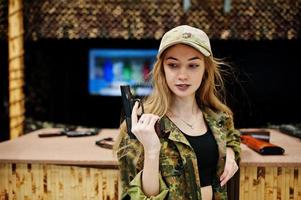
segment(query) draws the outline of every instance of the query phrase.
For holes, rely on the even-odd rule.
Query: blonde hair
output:
[[[199,107],[201,108],[208,108],[215,112],[224,112],[231,116],[233,115],[231,109],[226,105],[225,96],[225,91],[224,82],[222,76],[220,72],[227,73],[227,71],[221,69],[221,66],[229,66],[224,62],[220,59],[215,58],[212,56],[208,56],[210,57],[205,57],[205,70],[202,82],[199,88],[196,92],[195,97]],[[165,74],[163,66],[163,62],[165,54],[166,53],[162,53],[161,57],[157,59],[155,64],[151,73],[153,85],[153,91],[150,96],[145,99],[143,103],[145,111],[145,113],[150,113],[155,114],[161,117],[166,114],[171,104],[172,94],[168,86],[165,78]],[[120,126],[121,133],[115,144],[117,149],[122,137],[126,134],[126,126],[124,122]]]

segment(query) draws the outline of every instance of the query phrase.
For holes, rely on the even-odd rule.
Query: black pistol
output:
[[[128,85],[120,85],[122,101],[125,115],[125,118],[127,129],[128,134],[131,139],[135,139],[136,138],[134,134],[131,131],[132,124],[131,119],[132,110],[135,102],[137,101],[142,110],[142,115],[144,112],[144,108],[142,103],[140,99],[138,98],[134,98],[130,90],[130,86]],[[162,131],[161,130],[161,125],[160,121],[157,121],[155,125],[155,130],[158,136],[161,137],[167,137],[167,135]]]
[[[136,138],[134,134],[131,131],[132,124],[131,121],[132,120],[131,117],[133,107],[135,102],[137,101],[139,104],[139,106],[143,106],[140,102],[140,99],[136,98],[138,99],[133,98],[133,96],[130,90],[130,86],[128,85],[122,85],[120,86],[121,92],[121,94],[124,111],[125,115],[125,119],[127,128],[127,133],[128,131],[129,136],[131,139],[135,139]],[[144,108],[142,107],[142,113],[144,112]]]

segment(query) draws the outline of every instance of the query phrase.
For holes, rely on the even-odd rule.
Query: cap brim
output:
[[[159,58],[164,51],[168,48],[174,45],[179,44],[185,44],[190,46],[194,48],[198,51],[202,53],[205,57],[209,57],[211,55],[210,51],[209,51],[205,48],[201,46],[190,41],[186,41],[180,40],[182,41],[176,41],[172,42],[164,47],[165,48],[160,49],[160,50],[157,55],[157,58]]]

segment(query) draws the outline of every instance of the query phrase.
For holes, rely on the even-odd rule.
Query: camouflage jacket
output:
[[[200,184],[196,156],[191,146],[183,134],[169,118],[163,117],[161,120],[161,130],[169,134],[168,138],[160,138],[161,146],[159,165],[160,172],[159,176],[160,182],[160,193],[154,197],[149,197],[145,196],[142,190],[141,178],[143,167],[144,154],[142,146],[138,140],[129,138],[126,133],[121,142],[117,153],[121,176],[121,182],[122,190],[121,199],[153,199],[160,200],[166,199],[170,200],[179,199],[201,200]],[[217,142],[219,155],[216,174],[212,181],[214,199],[227,199],[226,186],[222,187],[220,185],[219,179],[224,169],[226,153],[226,147],[230,147],[234,150],[236,162],[239,162],[240,148],[240,137],[239,133],[234,127],[232,118],[224,113],[215,113],[208,109],[202,113]]]

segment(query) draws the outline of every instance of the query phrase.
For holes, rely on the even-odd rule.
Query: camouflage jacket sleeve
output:
[[[227,130],[226,143],[227,147],[231,147],[233,150],[235,154],[235,159],[238,164],[240,160],[240,154],[241,150],[240,143],[241,143],[240,138],[240,132],[234,128],[234,124],[233,119],[232,117],[227,115],[225,121],[225,125],[228,131]]]
[[[127,199],[144,200],[164,200],[168,193],[168,189],[160,174],[159,173],[160,181],[160,191],[158,195],[150,197],[148,197],[143,193],[142,186],[142,178],[143,162],[144,158],[143,153],[143,148],[138,140],[133,139],[129,139],[126,133],[122,139],[118,149],[117,154],[119,164],[120,178],[122,190],[121,199],[123,200]]]

